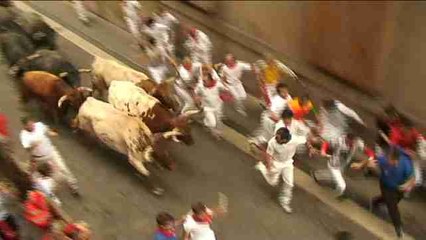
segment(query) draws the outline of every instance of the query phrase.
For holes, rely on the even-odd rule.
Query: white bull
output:
[[[129,116],[113,107],[109,104],[95,99],[90,96],[82,105],[74,122],[74,126],[93,136],[106,145],[116,151],[128,156],[129,163],[136,168],[143,175],[148,176],[149,172],[145,167],[143,163],[153,161],[152,155],[154,152],[153,146],[154,142],[152,133],[146,125],[138,118]],[[172,137],[180,133],[169,132],[162,135],[166,138]]]

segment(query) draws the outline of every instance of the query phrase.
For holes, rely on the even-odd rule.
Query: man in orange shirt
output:
[[[288,105],[293,114],[294,119],[299,120],[303,120],[308,114],[312,112],[315,114],[315,110],[311,100],[310,99],[308,95],[302,95],[304,96],[294,98],[293,100],[289,101]]]

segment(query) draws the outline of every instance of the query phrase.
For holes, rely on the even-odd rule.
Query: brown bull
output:
[[[30,98],[34,98],[40,101],[45,112],[49,116],[57,123],[59,118],[64,113],[64,109],[61,108],[64,102],[67,102],[69,107],[76,109],[78,109],[84,101],[86,97],[85,92],[91,92],[91,89],[83,87],[74,88],[70,86],[64,81],[55,75],[41,71],[31,71],[25,73],[22,78],[22,98],[24,102],[28,101]]]

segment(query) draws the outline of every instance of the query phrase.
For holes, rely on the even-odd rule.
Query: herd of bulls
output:
[[[173,81],[167,80],[160,84],[155,83],[144,74],[115,61],[96,56],[90,69],[78,69],[56,51],[56,43],[57,33],[35,13],[22,12],[12,7],[0,7],[0,43],[4,57],[8,62],[10,69],[9,73],[15,78],[21,92],[24,104],[31,99],[36,100],[47,115],[56,123],[62,122],[71,127],[77,129],[86,136],[93,138],[110,148],[127,156],[130,163],[139,172],[145,176],[149,176],[149,172],[143,164],[154,160],[169,169],[174,169],[174,163],[170,155],[163,146],[166,142],[182,142],[188,145],[193,144],[189,123],[190,116],[198,112],[194,111],[178,114],[179,107],[173,93]],[[90,74],[92,88],[81,86],[80,72]],[[153,192],[160,195],[163,190],[158,187],[153,187]]]

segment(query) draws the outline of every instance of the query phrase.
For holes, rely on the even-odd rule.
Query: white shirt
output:
[[[248,71],[251,70],[251,65],[247,63],[239,61],[237,61],[234,67],[230,68],[224,64],[221,70],[221,75],[226,78],[225,79],[228,84],[233,85],[241,84],[241,78],[244,71]]]
[[[150,26],[152,27],[149,27],[145,25],[143,26],[142,31],[143,32],[152,38],[156,40],[157,44],[165,44],[169,42],[169,36],[168,31],[170,30],[168,26],[158,23],[154,23]]]
[[[178,67],[178,71],[180,76],[177,80],[178,85],[183,86],[181,85],[186,86],[198,81],[198,79],[201,69],[202,64],[200,63],[192,63],[192,69],[190,70],[188,70],[181,65]]]
[[[286,99],[277,94],[271,100],[271,102],[270,111],[274,113],[279,116],[281,115],[284,110],[288,107],[288,101],[292,100],[292,98],[289,94]]]
[[[47,126],[40,122],[38,122],[34,124],[34,131],[30,132],[26,130],[25,129],[21,131],[20,135],[20,139],[21,143],[24,148],[28,149],[32,146],[34,145],[36,146],[31,149],[31,155],[39,157],[46,156],[50,155],[53,151],[53,146],[50,140],[47,136],[47,132],[48,130]]]
[[[123,10],[125,14],[125,16],[129,18],[134,20],[139,18],[139,16],[137,10],[142,8],[141,7],[140,3],[136,0],[126,0],[128,1],[124,1]]]
[[[209,52],[212,48],[212,44],[209,38],[206,34],[199,30],[196,30],[196,39],[195,39],[190,36],[187,39],[185,43],[185,45],[192,53],[192,51],[197,52]]]
[[[222,106],[222,101],[220,97],[220,92],[226,89],[222,83],[218,81],[216,81],[216,85],[210,88],[203,86],[205,85],[201,82],[199,83],[195,90],[195,94],[201,97],[202,98],[201,102],[203,107],[205,108],[212,109],[216,109]]]
[[[341,136],[328,144],[330,144],[333,151],[331,158],[328,159],[330,166],[335,167],[345,167],[349,164],[356,153],[364,151],[365,147],[365,144],[363,140],[359,138],[355,139],[352,145],[353,146],[349,146],[346,140],[346,135],[342,136]]]
[[[292,136],[305,136],[309,133],[310,129],[301,121],[293,119],[292,118],[291,124],[288,126],[286,126],[283,120],[280,120],[275,126],[274,132],[281,128],[287,128]]]
[[[170,28],[175,24],[179,23],[179,22],[176,17],[174,17],[171,13],[167,12],[165,12],[160,15],[155,15],[154,17],[155,21],[161,24],[165,25]]]
[[[183,225],[185,232],[189,233],[190,237],[191,240],[216,240],[215,235],[213,231],[210,227],[210,224],[196,222],[193,218],[191,214],[186,217],[185,223]]]
[[[306,138],[297,136],[292,136],[291,140],[287,143],[283,144],[278,144],[274,136],[268,143],[267,152],[272,158],[274,165],[278,165],[282,167],[292,165],[294,161],[293,158],[296,152],[296,149],[298,145],[306,143]]]

